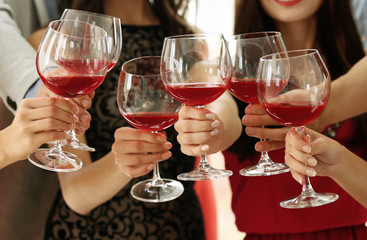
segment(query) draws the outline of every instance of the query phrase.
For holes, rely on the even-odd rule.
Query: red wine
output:
[[[222,95],[225,91],[227,89],[227,85],[220,83],[192,83],[188,84],[186,83],[181,83],[179,84],[170,84],[166,85],[167,91],[175,98],[179,101],[188,105],[193,106],[200,106],[208,104],[212,102]]]
[[[326,102],[319,102],[315,104],[311,104],[310,102],[292,102],[291,104],[287,103],[266,103],[262,105],[268,114],[275,120],[283,125],[292,127],[303,126],[310,123],[316,119],[322,112],[326,106]]]
[[[108,67],[107,72],[108,72],[115,66],[117,62],[115,61],[112,61],[108,62]]]
[[[103,81],[105,77],[104,75],[102,76],[51,76],[50,74],[46,77],[40,74],[41,79],[44,83],[51,91],[60,96],[70,98],[85,95],[95,90]]]
[[[228,87],[229,91],[236,97],[240,100],[247,103],[259,103],[258,97],[257,96],[257,86],[256,79],[248,79],[244,80],[244,79],[233,78]]]
[[[139,129],[153,131],[160,131],[165,129],[169,127],[175,123],[178,119],[178,112],[172,113],[168,112],[142,112],[140,113],[123,113],[124,118],[132,125],[137,128]]]

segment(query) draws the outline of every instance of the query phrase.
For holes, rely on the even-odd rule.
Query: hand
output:
[[[291,128],[286,136],[286,140],[285,163],[290,167],[293,178],[302,184],[304,181],[304,174],[312,177],[317,175],[322,176],[328,176],[332,177],[339,167],[342,157],[344,147],[337,142],[327,137],[312,130],[305,128],[306,134],[302,139],[296,132],[294,128]]]
[[[57,140],[66,139],[66,134],[64,131],[70,130],[77,119],[74,115],[78,110],[78,107],[66,100],[58,98],[30,98],[22,100],[22,101],[11,125],[5,129],[1,136],[6,136],[6,138],[0,138],[1,142],[0,144],[6,153],[9,159],[19,160],[27,158],[27,155],[39,148],[44,143]]]
[[[263,108],[260,104],[249,104],[245,110],[245,115],[242,119],[243,125],[246,126],[245,130],[247,135],[253,137],[263,139],[267,139],[267,141],[261,141],[255,144],[255,151],[270,151],[279,149],[284,148],[285,144],[284,140],[289,128],[285,127],[277,128],[263,128],[263,126],[282,126],[270,117]]]
[[[172,144],[166,141],[166,136],[164,132],[159,133],[155,133],[127,127],[123,127],[115,130],[115,141],[112,146],[112,151],[115,157],[115,162],[124,173],[130,177],[135,178],[149,173],[154,168],[154,162],[158,162],[169,159],[172,155],[170,151]]]
[[[201,155],[206,153],[209,154],[218,152],[221,148],[223,139],[224,131],[224,127],[222,122],[216,114],[207,109],[200,109],[193,107],[188,106],[184,106],[179,112],[179,120],[174,124],[175,129],[178,133],[177,139],[181,146],[181,151],[187,155],[192,156],[196,156]]]
[[[91,117],[87,109],[91,107],[92,103],[92,100],[95,94],[95,92],[93,91],[87,95],[76,98],[73,98],[69,99],[69,100],[77,105],[79,110],[76,114],[77,118],[78,116],[79,121],[77,121],[74,127],[75,127],[75,131],[77,135],[83,135],[88,128],[89,128],[90,124]],[[42,82],[36,96],[37,97],[59,97],[59,96],[50,91]]]

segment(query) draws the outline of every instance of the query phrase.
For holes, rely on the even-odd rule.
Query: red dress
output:
[[[294,180],[290,173],[263,177],[246,177],[242,176],[238,173],[241,168],[252,165],[248,158],[244,161],[240,161],[235,154],[226,151],[223,152],[225,159],[226,169],[232,170],[234,174],[229,178],[232,191],[232,209],[235,215],[237,228],[242,231],[247,233],[246,239],[323,239],[367,239],[367,229],[363,226],[367,219],[367,209],[357,202],[329,177],[317,177],[311,178],[311,183],[316,192],[330,192],[339,194],[339,199],[333,203],[318,207],[301,209],[283,209],[279,204],[281,201],[293,196],[299,195],[302,186]],[[336,131],[336,136],[334,139],[340,142],[359,155],[366,146],[356,146],[357,142],[350,134],[357,127],[349,120],[342,123]],[[269,154],[273,161],[278,162],[284,162],[284,149],[269,152]],[[256,162],[259,157],[258,153],[251,162]]]

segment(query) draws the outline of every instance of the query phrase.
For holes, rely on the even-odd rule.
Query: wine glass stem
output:
[[[158,162],[154,162],[153,176],[152,181],[152,185],[155,186],[160,186],[164,184],[164,181],[161,179],[159,171],[159,167]]]
[[[271,163],[271,160],[269,156],[267,151],[261,151],[261,154],[258,164]],[[260,139],[260,141],[265,141],[264,139]]]
[[[305,181],[302,186],[302,191],[301,195],[311,195],[315,193],[311,184],[309,176],[306,176],[305,179]],[[302,139],[303,137],[304,139],[305,135],[304,127],[302,126],[298,127],[295,127],[295,131]]]
[[[302,191],[301,195],[312,195],[314,192],[314,190],[310,182],[310,180],[308,176],[306,176],[305,179],[305,181],[302,187]]]
[[[200,161],[198,167],[198,169],[207,169],[211,167],[206,157],[206,154],[202,154],[200,157]]]

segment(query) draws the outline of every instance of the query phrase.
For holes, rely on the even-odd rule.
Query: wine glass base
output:
[[[166,179],[162,178],[163,184],[153,185],[152,183],[152,179],[147,180],[139,182],[132,187],[130,192],[133,197],[138,200],[145,202],[149,202],[153,203],[170,201],[175,199],[182,195],[184,188],[182,184],[178,181],[170,179]]]
[[[268,176],[275,175],[288,172],[290,171],[289,167],[286,164],[282,163],[277,163],[273,162],[271,163],[267,163],[259,164],[245,168],[242,169],[238,172],[243,176]]]
[[[46,148],[40,148],[28,156],[28,160],[34,165],[40,168],[51,171],[58,172],[73,172],[78,170],[82,168],[83,163],[80,158],[75,155],[71,153],[65,152],[61,155],[60,156],[48,154],[50,149]]]
[[[95,148],[89,147],[89,146],[85,144],[80,142],[81,141],[70,139],[66,139],[61,141],[61,145],[64,147],[76,149],[81,150],[93,152],[95,152]]]
[[[188,181],[203,180],[208,180],[221,178],[228,177],[232,176],[233,172],[229,170],[221,169],[217,169],[210,167],[209,168],[199,169],[194,170],[190,172],[180,174],[176,177],[180,180]]]
[[[306,194],[296,197],[285,200],[280,203],[280,206],[284,208],[293,209],[303,208],[314,207],[325,205],[333,202],[337,200],[339,197],[337,194],[333,193],[318,193],[314,192],[313,194]]]

